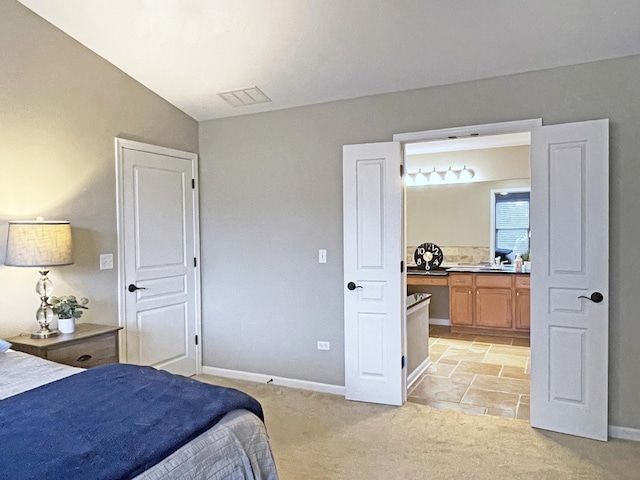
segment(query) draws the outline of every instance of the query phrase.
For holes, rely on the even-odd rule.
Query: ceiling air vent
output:
[[[242,89],[224,92],[217,94],[229,104],[234,107],[246,106],[255,104],[271,102],[271,99],[264,94],[258,87],[251,87]]]

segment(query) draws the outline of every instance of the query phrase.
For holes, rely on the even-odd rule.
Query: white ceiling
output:
[[[640,0],[242,0],[19,0],[19,1],[197,120],[204,120],[471,80],[624,56],[640,54]],[[273,102],[234,108],[223,101],[217,93],[257,85]]]

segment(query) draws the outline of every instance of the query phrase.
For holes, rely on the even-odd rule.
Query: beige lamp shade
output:
[[[71,227],[69,221],[9,221],[9,227],[6,254],[4,263],[8,266],[27,267],[47,267],[73,264]]]

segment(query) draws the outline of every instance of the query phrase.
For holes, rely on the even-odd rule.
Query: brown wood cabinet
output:
[[[452,325],[473,325],[473,296],[472,287],[451,287],[449,295],[450,299],[450,317]]]
[[[74,333],[61,335],[44,339],[31,339],[28,335],[15,337],[7,340],[12,344],[12,349],[30,354],[56,362],[76,367],[89,368],[104,364],[115,363],[119,362],[118,331],[123,327],[82,323],[78,323]]]
[[[451,331],[462,333],[479,333],[488,335],[519,336],[528,336],[529,330],[529,277],[524,275],[492,273],[488,274],[466,273],[451,273],[449,277],[450,291],[450,309]]]

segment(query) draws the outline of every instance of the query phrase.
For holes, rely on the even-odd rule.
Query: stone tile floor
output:
[[[529,420],[530,386],[529,370],[530,364],[530,348],[528,339],[523,339],[462,334],[452,334],[449,327],[431,325],[430,330],[430,359],[432,363],[420,378],[413,384],[408,393],[408,401],[427,405],[440,409],[452,409],[478,415],[490,415]]]

